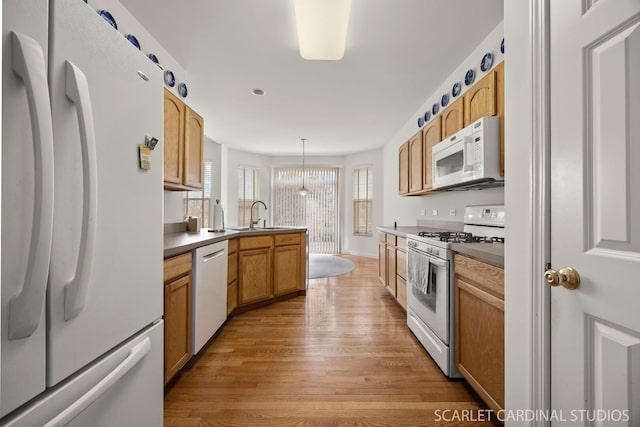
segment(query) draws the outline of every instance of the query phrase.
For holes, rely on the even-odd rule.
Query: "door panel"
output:
[[[163,143],[158,144],[151,154],[151,170],[139,169],[138,147],[145,142],[145,135],[161,138],[163,130],[162,118],[163,100],[161,71],[88,6],[74,0],[53,0],[51,37],[55,42],[50,49],[50,82],[54,128],[55,194],[54,232],[48,294],[47,385],[53,385],[162,316],[162,201]],[[92,194],[97,200],[94,254],[87,280],[82,283],[88,290],[86,304],[76,317],[64,319],[65,289],[77,272],[83,223],[87,215],[82,211],[85,198],[83,182],[87,173],[82,165],[80,131],[75,104],[66,97],[66,60],[71,62],[86,75],[94,119],[96,154],[97,194]],[[146,75],[148,82],[139,75],[139,71]]]
[[[2,140],[2,234],[1,299],[0,316],[2,340],[0,347],[0,417],[44,390],[45,366],[45,343],[44,310],[41,311],[40,325],[30,337],[8,340],[9,305],[11,300],[22,288],[26,276],[34,210],[35,178],[33,137],[25,83],[13,70],[11,31],[15,31],[35,40],[42,52],[42,65],[46,70],[48,11],[47,3],[39,0],[3,0],[2,5]]]
[[[552,407],[568,416],[575,410],[586,409],[592,418],[596,410],[604,410],[605,418],[594,425],[613,425],[616,414],[622,414],[623,421],[616,425],[640,425],[640,419],[640,355],[640,318],[637,314],[637,302],[640,298],[637,278],[640,273],[640,173],[636,165],[640,163],[640,86],[637,77],[640,73],[640,3],[633,0],[602,0],[595,2],[572,1],[550,2],[551,86],[562,90],[551,90],[551,243],[552,267],[557,270],[569,266],[577,270],[581,279],[580,287],[572,291],[559,287],[551,291],[551,385]],[[583,418],[580,423],[586,425],[587,419]]]

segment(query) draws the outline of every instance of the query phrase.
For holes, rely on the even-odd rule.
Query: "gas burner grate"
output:
[[[471,233],[467,232],[419,232],[418,236],[451,243],[504,243],[505,239],[504,237],[492,236],[475,236]]]

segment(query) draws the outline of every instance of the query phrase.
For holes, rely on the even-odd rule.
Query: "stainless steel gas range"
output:
[[[410,329],[447,377],[454,378],[462,377],[455,366],[454,317],[454,272],[452,243],[472,243],[489,242],[504,243],[505,212],[503,206],[491,206],[470,206],[465,209],[464,231],[436,230],[407,235],[408,256],[407,261],[407,322]]]

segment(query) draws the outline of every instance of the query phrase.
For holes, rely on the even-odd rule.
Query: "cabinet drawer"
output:
[[[386,235],[386,243],[395,246],[396,244],[396,237],[398,236],[388,233]]]
[[[258,248],[271,247],[273,240],[272,236],[256,236],[254,237],[243,237],[239,239],[239,249],[241,250]]]
[[[238,239],[230,239],[228,242],[228,253],[230,254],[237,251],[238,249]]]
[[[237,251],[228,256],[228,264],[227,279],[227,283],[229,284],[237,279],[238,267],[238,253]]]
[[[397,245],[399,249],[406,250],[407,246],[407,239],[404,237],[397,236]]]
[[[300,244],[301,237],[301,233],[296,233],[292,234],[277,234],[273,237],[275,237],[275,245],[278,246],[289,245]]]
[[[504,270],[476,260],[468,257],[456,254],[454,264],[455,275],[485,291],[504,300]]]
[[[170,258],[164,260],[164,282],[170,281],[175,278],[182,276],[190,272],[192,268],[192,252],[187,253]]]

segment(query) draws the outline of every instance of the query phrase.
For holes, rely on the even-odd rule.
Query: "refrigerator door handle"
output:
[[[88,84],[86,77],[80,69],[70,62],[66,60],[66,95],[76,106],[81,142],[83,177],[83,209],[78,260],[74,277],[64,286],[64,320],[68,321],[76,317],[83,309],[87,301],[95,246],[95,240],[97,220],[97,161],[94,123]]]
[[[127,356],[117,367],[77,400],[45,425],[45,427],[52,427],[65,426],[86,409],[90,405],[140,362],[149,352],[151,348],[151,342],[148,336],[144,340],[132,347]]]
[[[14,72],[22,79],[26,90],[33,140],[35,178],[33,215],[31,237],[26,272],[20,292],[12,297],[9,304],[9,339],[19,339],[31,336],[39,324],[44,306],[52,242],[54,175],[52,119],[46,69],[43,51],[35,40],[17,32],[11,32],[12,64]]]

